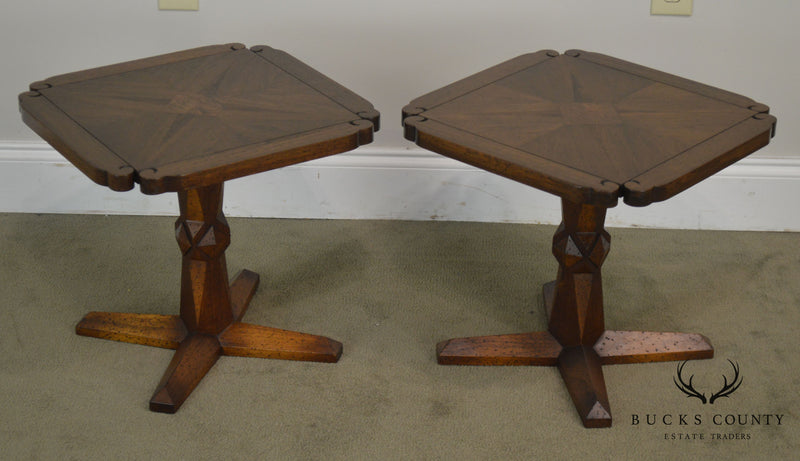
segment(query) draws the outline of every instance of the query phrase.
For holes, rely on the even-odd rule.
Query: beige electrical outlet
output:
[[[675,15],[690,16],[692,13],[692,0],[651,0],[651,15]]]
[[[199,10],[199,0],[158,0],[159,10],[193,10],[195,11]]]

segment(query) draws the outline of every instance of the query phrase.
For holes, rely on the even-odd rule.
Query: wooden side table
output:
[[[562,197],[563,221],[553,237],[553,252],[559,266],[556,281],[544,285],[544,302],[548,318],[548,331],[505,335],[452,339],[436,346],[440,364],[497,365],[557,365],[585,427],[608,427],[612,419],[601,365],[710,358],[714,350],[706,338],[697,334],[607,330],[604,323],[601,267],[610,249],[610,236],[604,228],[605,212],[622,198],[628,205],[641,206],[667,199],[764,146],[774,134],[776,118],[768,114],[768,107],[745,97],[608,56],[574,49],[563,54],[548,49],[512,59],[418,98],[403,109],[405,137],[424,148]]]
[[[193,49],[54,77],[33,84],[18,98],[23,121],[95,182],[118,191],[130,190],[138,182],[144,194],[178,192],[180,215],[175,225],[175,236],[183,256],[179,315],[162,315],[91,312],[76,326],[77,334],[177,350],[149,404],[152,411],[175,412],[221,355],[336,362],[342,353],[342,344],[329,338],[240,322],[258,285],[259,275],[245,269],[229,284],[225,256],[231,235],[222,211],[223,181],[347,151],[370,142],[379,122],[379,114],[370,103],[286,53],[262,45],[248,49],[239,43]]]

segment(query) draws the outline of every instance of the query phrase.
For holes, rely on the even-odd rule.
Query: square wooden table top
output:
[[[198,187],[350,150],[372,141],[372,133],[378,129],[379,115],[369,102],[286,53],[264,46],[248,49],[239,43],[198,48],[54,77],[31,84],[30,91],[20,95],[20,108],[25,122],[93,180],[116,190],[129,190],[139,181],[143,193],[152,194]]]
[[[422,147],[577,202],[613,207],[620,196],[630,205],[640,206],[667,199],[767,144],[773,134],[776,121],[766,106],[739,95],[601,54],[575,50],[560,54],[548,49],[515,58],[413,100],[403,111],[405,136]]]

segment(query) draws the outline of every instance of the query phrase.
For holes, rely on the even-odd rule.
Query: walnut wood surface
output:
[[[705,336],[695,334],[605,330],[601,267],[610,249],[610,237],[603,227],[607,208],[615,206],[621,196],[628,205],[642,206],[669,198],[766,145],[774,134],[775,121],[767,106],[736,94],[605,55],[576,50],[561,55],[549,49],[514,58],[413,100],[403,110],[404,135],[419,146],[562,197],[562,222],[553,239],[553,253],[559,264],[557,280],[544,285],[544,302],[548,320],[548,331],[450,339],[436,345],[439,364],[484,365],[557,365],[585,427],[610,427],[611,413],[601,365],[710,358],[714,350]]]
[[[609,207],[621,197],[630,205],[640,206],[667,199],[766,145],[773,134],[776,119],[768,114],[769,108],[742,96],[604,55],[576,50],[561,55],[554,51],[546,50],[510,60],[414,100],[403,109],[405,136],[422,147],[555,194],[571,201]]]
[[[76,332],[80,335],[173,349],[177,350],[150,402],[151,411],[175,413],[199,382],[222,355],[327,362],[337,362],[342,352],[342,344],[325,337],[242,323],[242,319],[259,283],[259,275],[243,269],[229,285],[224,251],[230,243],[230,231],[222,211],[223,186],[221,184],[178,192],[181,214],[175,225],[176,240],[183,255],[181,283],[180,316],[144,314],[91,312],[76,326]]]
[[[697,334],[605,330],[601,267],[610,249],[610,236],[604,228],[605,208],[562,200],[563,221],[553,237],[553,253],[559,264],[557,280],[544,285],[544,305],[548,318],[548,331],[451,339],[440,343],[436,349],[439,364],[480,365],[557,365],[585,428],[608,427],[613,422],[601,365],[712,358],[713,348],[706,338]]]
[[[564,348],[549,331],[523,333],[451,339],[437,344],[437,355],[439,364],[448,365],[557,365],[559,356]]]
[[[577,346],[566,347],[559,357],[558,367],[569,393],[585,427],[590,428],[611,427],[612,420],[605,382],[600,359],[590,346],[581,345]]]
[[[379,114],[369,102],[286,53],[263,45],[247,50],[244,45],[237,43],[204,47],[57,76],[31,84],[30,91],[18,96],[22,120],[95,182],[120,191],[129,190],[138,182],[143,193],[154,194],[170,191],[178,192],[180,215],[175,224],[175,235],[182,257],[180,311],[178,316],[145,314],[89,312],[75,329],[81,335],[177,350],[149,404],[153,411],[175,412],[221,355],[327,362],[338,362],[343,345],[325,337],[242,323],[242,319],[259,283],[258,274],[242,270],[229,286],[225,252],[230,242],[230,231],[222,211],[223,181],[350,150],[372,141],[373,132],[379,128]]]
[[[369,102],[284,52],[263,45],[247,50],[241,43],[206,47],[57,76],[31,84],[30,91],[19,95],[20,109],[25,122],[95,182],[117,190],[129,190],[138,181],[144,193],[151,194],[201,187],[231,179],[350,150],[372,141],[373,131],[378,129],[379,115]]]
[[[76,333],[80,335],[131,343],[171,349],[177,349],[181,341],[186,337],[188,332],[179,316],[171,315],[122,313],[90,312],[76,325]]]

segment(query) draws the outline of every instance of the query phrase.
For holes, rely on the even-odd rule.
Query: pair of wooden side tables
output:
[[[439,364],[557,365],[585,427],[610,427],[611,414],[601,366],[608,364],[711,358],[714,350],[706,338],[698,334],[606,330],[604,323],[601,266],[609,251],[610,237],[604,226],[605,212],[621,199],[636,207],[667,199],[760,148],[773,137],[776,120],[765,106],[745,97],[600,54],[573,50],[562,54],[549,50],[520,56],[418,98],[402,110],[406,138],[419,146],[562,197],[563,221],[553,237],[553,253],[559,265],[556,281],[544,285],[544,302],[548,317],[548,331],[454,339],[436,346]],[[258,275],[245,269],[229,283],[225,255],[231,236],[222,210],[223,184],[227,180],[347,151],[372,141],[380,116],[369,102],[286,53],[264,46],[224,45],[210,46],[52,77],[34,84],[18,98],[23,119],[30,127],[96,183],[118,191],[131,190],[137,182],[145,194],[178,192],[180,211],[174,233],[183,256],[179,315],[90,312],[77,325],[77,334],[177,350],[150,402],[151,411],[175,412],[221,355],[337,362],[343,345],[329,338],[245,323],[241,320],[258,285]]]

